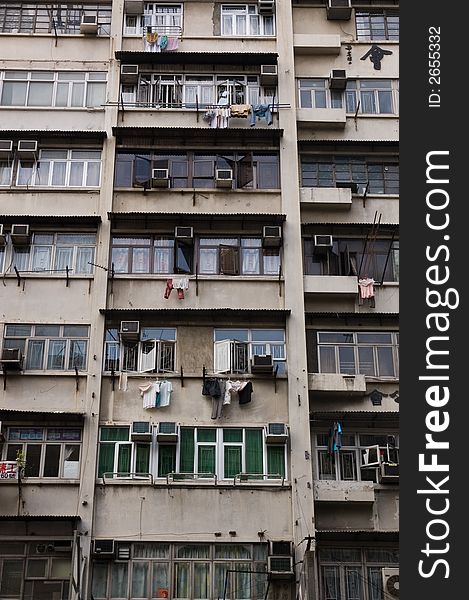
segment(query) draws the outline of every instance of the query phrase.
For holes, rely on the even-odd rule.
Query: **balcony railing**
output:
[[[153,475],[150,473],[121,472],[120,472],[104,472],[102,475],[102,482],[105,486],[106,480],[111,481],[119,481],[126,480],[130,481],[147,482],[153,485]]]

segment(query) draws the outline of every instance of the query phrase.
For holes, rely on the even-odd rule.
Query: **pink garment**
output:
[[[178,49],[179,45],[179,38],[177,37],[172,36],[168,36],[168,41],[166,49],[166,51],[173,51]]]
[[[360,297],[363,299],[371,298],[374,297],[374,288],[375,280],[370,278],[359,279],[358,284],[360,292]]]

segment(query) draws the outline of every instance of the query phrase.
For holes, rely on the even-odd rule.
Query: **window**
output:
[[[358,41],[377,40],[399,40],[399,15],[398,11],[390,9],[377,9],[370,11],[356,10],[355,14],[357,37]]]
[[[369,481],[377,483],[377,467],[364,468],[363,456],[366,449],[372,446],[379,446],[382,457],[392,454],[393,462],[398,462],[398,439],[396,434],[380,433],[349,433],[345,431],[342,434],[342,445],[341,449],[331,454],[329,450],[329,433],[316,433],[317,459],[316,477],[320,480],[355,481]]]
[[[372,80],[348,80],[345,91],[346,107],[346,112],[355,114],[358,106],[358,114],[398,114],[397,103],[398,84],[397,80],[384,80],[374,79]]]
[[[233,173],[233,189],[279,189],[279,158],[278,153],[242,151],[223,154],[213,154],[208,152],[164,153],[129,153],[120,151],[117,155],[115,177],[115,188],[150,186],[152,169],[169,169],[169,188],[199,188],[212,189],[216,188],[216,169],[231,169]]]
[[[130,427],[100,427],[100,436],[98,466],[98,477],[102,477],[105,473],[108,478],[137,476],[138,478],[147,477],[150,471],[150,452],[151,446],[150,442],[135,442],[130,440]]]
[[[183,21],[183,8],[181,4],[169,4],[145,3],[144,8],[144,15],[125,15],[124,35],[142,35],[147,28],[151,27],[152,32],[168,35],[179,35],[182,33]]]
[[[0,71],[0,105],[5,106],[54,107],[91,108],[101,108],[105,101],[107,72],[88,72],[74,71],[70,72],[38,71],[10,71]]]
[[[389,547],[381,548],[377,547],[363,548],[354,546],[345,548],[321,547],[319,551],[320,579],[320,600],[385,600],[387,596],[384,592],[382,586],[382,567],[397,567],[399,563],[399,554],[397,548]]]
[[[278,275],[280,266],[280,258],[279,249],[262,249],[262,238],[245,238],[231,237],[229,238],[199,238],[198,243],[199,253],[198,258],[199,274],[252,275]]]
[[[265,474],[273,479],[285,477],[285,445],[272,446],[264,444],[263,429],[242,429],[186,428],[182,427],[180,435],[179,468],[179,473],[195,473],[200,477],[217,475],[218,479],[232,479],[242,473],[249,474],[251,480],[262,479]]]
[[[278,365],[278,374],[286,373],[285,331],[278,329],[214,329],[214,370],[218,373],[249,373],[249,360],[255,355],[272,355],[274,368]]]
[[[315,79],[310,78],[306,79],[298,79],[299,93],[299,108],[342,108],[342,92],[335,90],[329,90],[328,79]]]
[[[173,238],[155,235],[142,237],[118,236],[113,236],[112,241],[111,262],[114,266],[114,273],[128,273],[139,274],[154,273],[158,274],[191,273],[193,260],[193,246]]]
[[[127,342],[120,340],[117,328],[110,327],[106,330],[105,343],[104,371],[152,372],[156,373],[173,372],[176,368],[176,328],[142,327],[140,342]]]
[[[103,6],[104,3],[97,4],[90,4],[82,2],[74,3],[55,3],[43,6],[37,2],[32,3],[13,2],[0,2],[0,33],[29,33],[52,34],[80,34],[80,26],[83,15],[92,16],[97,16],[98,21],[98,35],[109,36],[111,20],[111,3]]]
[[[314,237],[304,238],[304,270],[306,275],[357,276],[361,275],[359,271],[366,274],[377,282],[393,282],[399,280],[399,242],[391,239],[377,239],[372,242],[366,242],[365,238],[333,238],[333,246],[325,253],[319,254],[315,252]],[[362,256],[365,249],[365,257]]]
[[[11,160],[0,159],[0,186],[7,186],[11,185],[12,176],[13,168],[13,164]]]
[[[60,427],[8,427],[4,452],[4,460],[15,461],[19,452],[24,453],[26,464],[23,474],[28,478],[33,477],[73,479],[79,479],[80,475],[81,429]]]
[[[87,360],[89,327],[85,325],[37,325],[7,324],[5,328],[3,349],[20,349],[24,359],[24,370],[45,370],[86,370]]]
[[[248,76],[244,75],[220,75],[214,76],[201,74],[197,75],[175,74],[141,73],[137,84],[133,85],[124,84],[121,88],[124,102],[150,108],[154,107],[165,108],[204,108],[219,103],[223,97],[223,103],[234,104],[271,104],[276,91],[261,86],[257,75]]]
[[[367,188],[367,194],[399,194],[399,165],[396,158],[392,157],[360,156],[326,156],[301,154],[301,186],[306,187],[334,187],[340,182],[353,182],[357,184],[359,193],[363,194]]]
[[[72,540],[46,540],[39,538],[29,543],[13,541],[2,541],[0,548],[0,598],[21,598],[25,600],[39,600],[53,598],[61,599],[69,597],[69,582],[71,574],[71,568]]]
[[[350,332],[318,332],[317,337],[318,343],[319,373],[361,374],[368,376],[386,378],[398,378],[398,354],[399,334],[394,332]]]
[[[95,561],[93,567],[92,593],[95,600],[122,599],[137,598],[141,599],[172,598],[198,600],[208,600],[212,598],[263,600],[267,590],[267,544],[178,544],[143,542],[117,543],[130,551],[130,561]]]
[[[90,263],[94,261],[94,257],[96,242],[96,234],[92,233],[33,233],[31,245],[0,247],[0,271],[2,271],[2,251],[7,250],[8,257],[5,265],[10,265],[11,270],[15,267],[21,272],[33,272],[53,274],[55,273],[64,275],[68,266],[71,275],[87,275],[93,273],[93,268]]]
[[[247,5],[221,5],[221,28],[222,36],[275,36],[274,15],[259,15],[257,4],[249,4]]]

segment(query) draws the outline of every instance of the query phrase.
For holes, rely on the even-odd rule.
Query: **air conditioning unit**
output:
[[[13,152],[13,141],[11,140],[0,140],[0,158],[3,159],[8,159],[11,155]]]
[[[278,248],[281,246],[282,238],[282,230],[280,226],[263,226],[263,236],[262,243],[263,247],[267,247]]]
[[[350,181],[336,181],[335,186],[336,184],[336,188],[346,188],[350,189],[353,194],[359,193],[358,192],[358,185],[356,182]]]
[[[258,10],[259,14],[273,14],[275,6],[275,1],[273,0],[258,0]]]
[[[346,87],[347,81],[346,71],[343,69],[333,69],[330,74],[329,81],[329,88],[335,90],[343,91]]]
[[[272,373],[274,367],[273,362],[272,355],[261,355],[255,354],[251,359],[251,373]]]
[[[291,579],[294,573],[293,566],[293,556],[268,556],[268,567],[267,569],[269,577],[277,579]]]
[[[231,189],[233,182],[233,171],[230,169],[216,169],[216,186],[220,188],[227,188]]]
[[[132,423],[131,440],[136,441],[151,441],[152,438],[151,425],[149,421],[139,421]]]
[[[140,321],[121,321],[119,333],[122,340],[129,341],[138,341],[140,336]]]
[[[10,237],[13,245],[25,245],[29,243],[30,239],[29,225],[25,224],[14,224],[11,226]]]
[[[169,187],[169,169],[152,169],[152,187],[161,187],[165,188]]]
[[[380,483],[397,483],[399,480],[399,464],[395,463],[382,462],[380,466],[379,479]]]
[[[331,235],[314,235],[314,243],[313,252],[316,254],[323,254],[328,252],[333,246],[333,239]]]
[[[22,159],[28,159],[35,160],[37,156],[38,146],[38,140],[19,140],[17,150],[18,156]]]
[[[138,81],[139,69],[139,65],[134,65],[122,64],[120,74],[121,72],[121,83],[137,83]]]
[[[291,541],[277,541],[271,540],[269,543],[269,556],[293,556],[293,545]]]
[[[144,13],[144,0],[125,0],[124,5],[124,10],[127,15],[140,15]]]
[[[6,235],[3,224],[0,224],[0,246],[1,246],[5,245],[6,241]]]
[[[193,240],[194,235],[193,232],[193,227],[176,226],[175,229],[175,239],[189,240]]]
[[[327,0],[327,5],[326,9],[327,13],[327,20],[350,20],[352,12],[351,0]]]
[[[286,424],[282,423],[269,423],[265,428],[265,433],[266,443],[271,444],[285,444],[288,439],[288,428]]]
[[[97,15],[83,15],[80,26],[80,34],[96,35],[98,31],[98,19]]]
[[[387,598],[399,598],[399,568],[382,568],[382,583],[384,595]]]
[[[278,82],[278,70],[277,65],[261,65],[260,74],[260,84],[264,86],[276,86]]]
[[[23,358],[22,353],[20,349],[9,349],[3,348],[1,355],[0,363],[3,369],[7,371],[17,371],[22,370]]]
[[[93,541],[93,554],[97,556],[111,558],[115,556],[115,541],[112,539],[97,539]]]
[[[173,422],[159,422],[157,430],[157,441],[160,443],[177,443],[179,435],[178,427],[177,423]]]

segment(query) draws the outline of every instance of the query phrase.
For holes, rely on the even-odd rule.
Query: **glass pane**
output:
[[[175,594],[176,598],[190,598],[190,567],[189,563],[176,562],[175,565]]]
[[[7,598],[12,597],[19,597],[21,590],[21,585],[23,581],[23,576],[24,560],[16,560],[4,559],[3,562],[2,577],[0,580],[0,593],[2,596]]]
[[[241,447],[237,446],[224,446],[224,478],[233,478],[242,471],[241,452]]]
[[[223,441],[226,442],[242,442],[243,440],[243,430],[241,429],[223,429]]]
[[[320,373],[336,373],[337,369],[336,370],[335,347],[319,347]]]
[[[65,353],[65,349],[66,345],[65,341],[61,340],[50,340],[49,343],[47,369],[54,370],[59,370],[64,369]]]
[[[67,368],[72,369],[78,368],[80,370],[86,369],[87,345],[87,340],[70,340],[70,345],[69,364]]]
[[[39,82],[31,82],[30,85],[28,99],[28,106],[52,106],[53,83]]]
[[[101,443],[99,447],[98,477],[102,477],[104,473],[114,473],[114,467],[115,444],[111,443]]]
[[[128,563],[112,563],[111,574],[111,598],[127,598],[128,576]]]
[[[148,576],[149,562],[140,562],[134,561],[132,564],[132,589],[131,593],[133,598],[147,598],[148,590]]]
[[[70,178],[69,185],[73,187],[79,187],[83,185],[84,163],[76,162],[71,162],[70,169]]]
[[[57,247],[56,250],[55,265],[55,269],[59,271],[65,271],[67,266],[71,269],[73,262],[73,248],[61,247]]]
[[[150,250],[149,248],[134,248],[132,254],[132,273],[149,273]]]
[[[107,583],[108,563],[96,563],[96,561],[93,565],[93,574],[92,589],[92,593],[95,598],[107,598]]]
[[[91,274],[93,271],[93,265],[89,263],[94,262],[94,248],[88,247],[78,248],[77,253],[76,263],[74,271],[75,274]]]
[[[89,187],[94,186],[99,186],[100,180],[100,176],[101,162],[89,162],[87,165],[87,174],[86,181],[85,185]]]
[[[158,477],[165,477],[169,473],[175,471],[176,467],[176,445],[167,445],[159,444],[158,453]]]
[[[26,369],[43,369],[44,346],[45,342],[42,340],[29,340],[28,344],[28,348],[26,360]]]
[[[169,564],[167,563],[153,562],[152,571],[152,598],[162,598],[169,597]]]
[[[47,444],[46,448],[43,475],[45,477],[59,477],[59,466],[61,446],[58,444]]]
[[[194,587],[193,595],[194,599],[208,599],[210,590],[210,563],[194,563],[194,578],[193,589]]]
[[[38,444],[27,444],[26,449],[26,465],[25,472],[26,476],[33,477],[38,477],[40,473],[40,461],[41,457],[42,445]]]
[[[71,575],[71,558],[53,558],[51,562],[51,578],[69,579]]]
[[[339,353],[339,372],[346,374],[355,374],[356,371],[355,366],[355,362],[354,351],[353,347],[340,346],[338,349]]]
[[[377,350],[378,358],[378,362],[379,376],[384,377],[391,377],[396,375],[394,368],[393,352],[391,347],[378,347]]]
[[[48,560],[46,559],[39,559],[37,560],[28,560],[26,572],[26,577],[36,578],[45,577],[47,572]]]
[[[100,431],[100,439],[103,441],[128,441],[129,437],[129,427],[102,427]]]
[[[263,447],[262,430],[248,429],[245,431],[246,443],[245,447],[246,459],[246,473],[263,474]]]
[[[215,474],[215,459],[216,451],[215,446],[202,445],[198,447],[198,473]]]
[[[87,89],[86,106],[91,107],[101,107],[105,101],[106,83],[89,83]]]
[[[269,475],[285,477],[285,450],[282,444],[278,446],[267,446],[267,467]]]
[[[67,164],[66,162],[54,162],[53,166],[52,181],[52,186],[64,186],[65,183]]]
[[[117,470],[119,474],[126,474],[130,473],[131,462],[131,458],[132,446],[129,444],[120,444],[118,448],[118,465]]]
[[[5,106],[24,106],[26,101],[27,83],[25,82],[4,82],[2,95],[1,104]]]
[[[190,473],[194,471],[194,429],[190,428],[181,428],[180,435],[180,466],[179,470],[183,473]]]
[[[359,368],[358,370],[360,374],[372,376],[376,376],[375,370],[373,352],[373,347],[358,347],[359,363]]]

